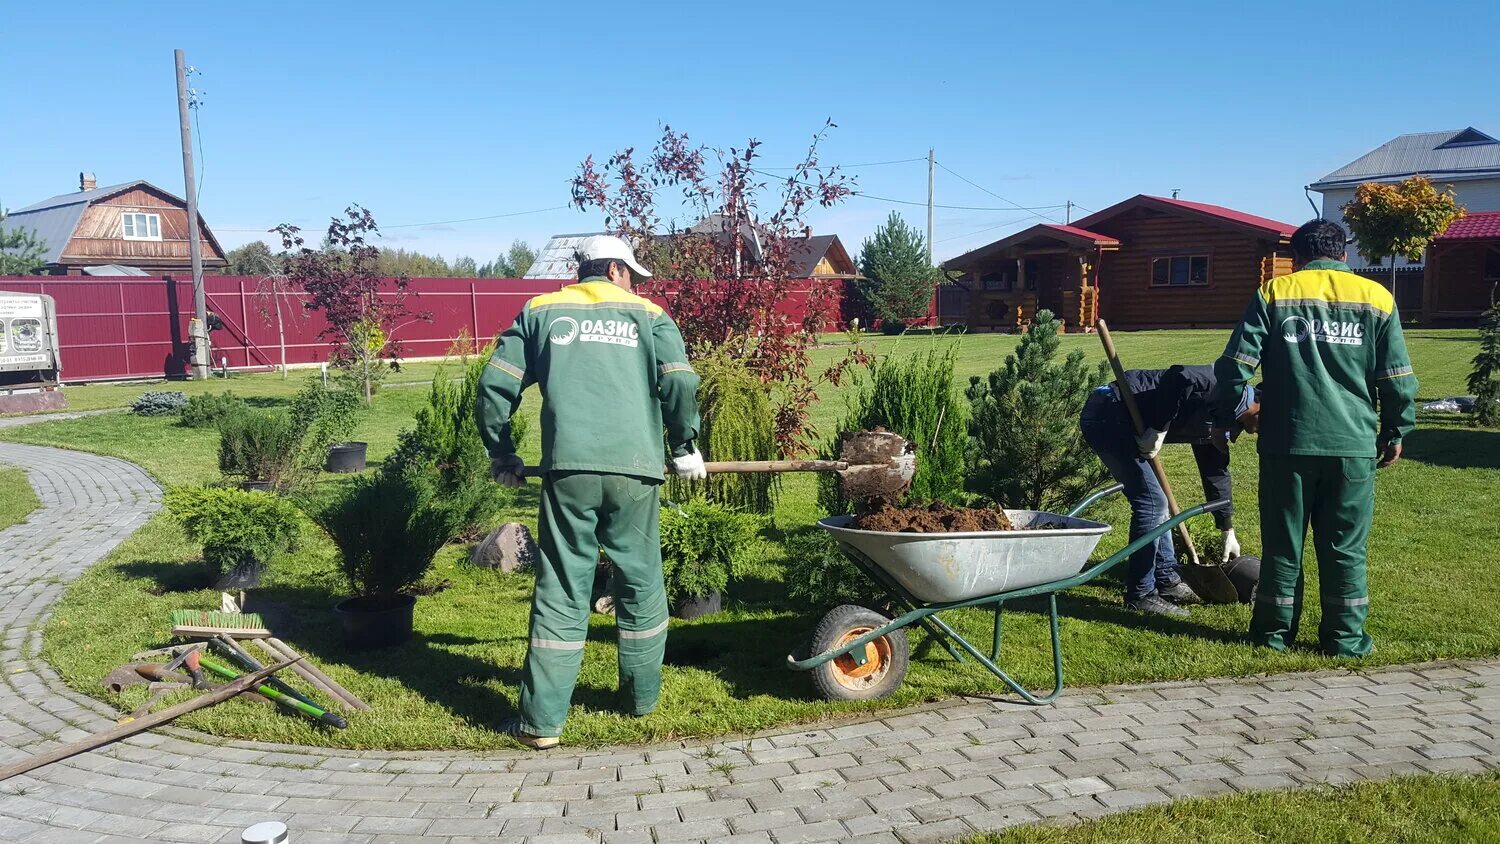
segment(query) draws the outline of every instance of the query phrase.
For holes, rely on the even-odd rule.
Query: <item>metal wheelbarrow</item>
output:
[[[999,532],[921,534],[863,531],[850,528],[851,516],[830,517],[818,523],[836,538],[840,550],[883,590],[895,618],[860,605],[841,605],[820,619],[806,657],[788,656],[789,668],[811,672],[817,691],[828,700],[870,700],[889,696],[902,684],[909,662],[906,627],[919,624],[960,663],[965,651],[1029,704],[1046,704],[1061,695],[1064,683],[1056,592],[1089,582],[1109,571],[1187,520],[1225,507],[1227,500],[1190,507],[1091,568],[1083,567],[1110,525],[1078,517],[1091,505],[1124,488],[1118,484],[1090,494],[1065,515],[1026,510],[1005,511],[1017,529],[1039,524],[1042,528]],[[1005,601],[1047,595],[1055,684],[1050,692],[1039,696],[1018,683],[999,666],[1002,638],[1002,614]],[[993,606],[993,644],[987,656],[938,616],[946,610]]]

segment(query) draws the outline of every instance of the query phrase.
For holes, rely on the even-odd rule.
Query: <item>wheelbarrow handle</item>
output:
[[[1103,498],[1124,491],[1124,484],[1117,484],[1097,490],[1090,494],[1070,510],[1066,515],[1070,517],[1076,517]]]

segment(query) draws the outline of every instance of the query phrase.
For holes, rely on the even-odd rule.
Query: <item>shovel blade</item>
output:
[[[1209,564],[1197,564],[1186,562],[1179,566],[1179,572],[1182,578],[1206,603],[1217,604],[1230,604],[1240,602],[1239,594],[1234,584],[1220,566]]]

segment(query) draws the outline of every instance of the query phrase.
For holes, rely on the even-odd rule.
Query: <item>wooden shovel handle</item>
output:
[[[718,461],[705,463],[705,468],[708,473],[766,473],[832,471],[843,471],[851,468],[847,461],[831,460],[779,460],[777,461]],[[527,465],[522,472],[523,477],[541,477],[547,473],[541,467]]]
[[[1097,330],[1107,358],[1116,377],[1115,386],[1131,418],[1135,432],[1139,435],[1144,432],[1145,426],[1133,393],[1126,383],[1125,372],[1114,345],[1105,320],[1101,319],[1097,323]],[[1151,456],[1148,461],[1166,497],[1170,514],[1175,517],[1180,511],[1169,481],[1158,456]],[[1179,538],[1193,563],[1200,564],[1200,557],[1184,522],[1175,528]]]

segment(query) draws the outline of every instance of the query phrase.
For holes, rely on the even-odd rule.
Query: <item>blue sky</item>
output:
[[[76,188],[79,170],[92,170],[103,185],[140,178],[182,191],[171,49],[181,47],[201,73],[202,213],[227,247],[285,219],[315,229],[350,201],[366,204],[387,228],[387,244],[485,260],[519,237],[538,245],[550,234],[598,229],[598,216],[566,209],[461,224],[409,225],[565,206],[569,179],[584,156],[650,145],[665,122],[714,147],[763,140],[766,166],[790,163],[826,117],[840,124],[824,146],[824,161],[857,164],[923,157],[934,146],[938,161],[984,190],[938,170],[937,203],[990,208],[1076,203],[1094,210],[1137,193],[1171,194],[1300,223],[1311,214],[1301,187],[1399,133],[1469,126],[1500,133],[1500,61],[1494,49],[1500,4],[1472,2],[1214,3],[739,3],[650,4],[445,2],[332,4],[221,4],[22,3],[0,0],[0,51],[9,72],[0,96],[0,204],[14,208]],[[1039,220],[1023,212],[938,209],[935,238],[938,258],[951,256]],[[810,218],[816,231],[839,233],[852,252],[893,207],[921,226],[926,210],[858,197]],[[926,200],[925,161],[852,169],[866,193],[915,202]]]

